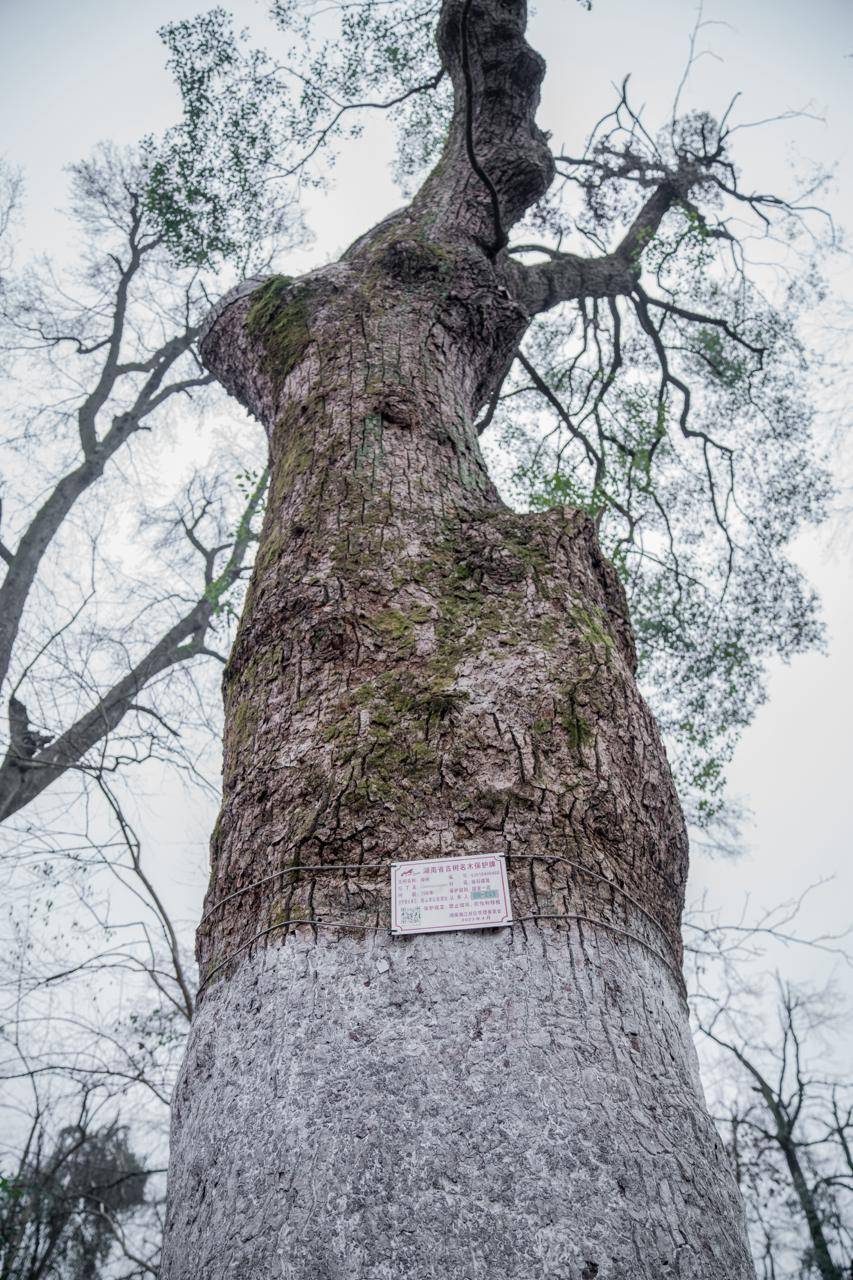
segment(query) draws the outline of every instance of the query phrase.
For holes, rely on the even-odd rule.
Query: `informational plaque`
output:
[[[498,927],[512,923],[512,918],[505,857],[499,853],[391,863],[392,934],[403,934]]]

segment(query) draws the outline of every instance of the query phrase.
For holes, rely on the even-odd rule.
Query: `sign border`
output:
[[[486,851],[481,853],[440,856],[436,858],[427,858],[392,861],[389,865],[391,882],[391,934],[396,937],[472,930],[473,929],[490,929],[507,927],[513,924],[512,904],[507,873],[506,854],[492,851]],[[396,869],[412,865],[457,862],[493,857],[499,860],[501,881],[504,896],[505,918],[499,921],[444,925],[431,927],[402,927],[394,923],[397,916],[397,900]]]

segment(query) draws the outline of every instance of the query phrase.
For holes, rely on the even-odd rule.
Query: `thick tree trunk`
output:
[[[601,928],[587,925],[522,933],[426,935],[390,946],[386,937],[293,942],[250,957],[202,1005],[176,1100],[165,1277],[327,1280],[355,1277],[453,1280],[570,1280],[740,1280],[752,1276],[732,1174],[704,1107],[681,995],[667,970],[643,949]]]
[[[207,365],[268,427],[271,456],[270,500],[244,616],[225,676],[226,726],[223,809],[212,841],[213,875],[197,944],[203,984],[175,1106],[164,1280],[451,1277],[745,1280],[752,1276],[735,1182],[703,1103],[680,978],[679,922],[687,860],[683,822],[658,733],[634,683],[634,650],[622,589],[585,515],[567,509],[529,517],[506,510],[485,471],[472,422],[505,373],[534,310],[568,280],[521,274],[501,251],[496,217],[466,143],[466,104],[480,103],[471,133],[508,227],[547,186],[554,168],[533,119],[543,64],[523,41],[524,10],[517,0],[463,6],[447,0],[438,39],[458,95],[444,158],[411,205],[355,244],[339,263],[302,279],[243,287],[216,314],[202,344]],[[505,930],[391,938],[389,931],[389,862],[486,851],[508,853],[515,925]],[[616,288],[630,271],[580,271],[585,288]],[[470,66],[460,67],[460,28],[472,17]]]
[[[504,508],[486,474],[470,422],[518,334],[511,304],[454,250],[398,241],[293,286],[276,280],[225,308],[207,339],[207,359],[271,427],[272,494],[247,607],[226,676],[225,800],[213,844],[213,877],[198,945],[204,989],[175,1103],[166,1279],[499,1276],[747,1278],[751,1273],[733,1177],[703,1103],[680,981],[679,917],[687,858],[682,820],[659,736],[633,681],[634,655],[622,590],[586,516],[566,510],[524,517]],[[391,860],[488,850],[508,852],[516,926],[502,931],[390,938],[388,869]]]

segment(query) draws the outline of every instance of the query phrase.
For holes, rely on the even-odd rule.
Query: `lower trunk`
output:
[[[282,282],[232,304],[208,338],[207,360],[271,427],[271,499],[247,607],[227,673],[224,805],[213,841],[213,875],[198,946],[204,985],[175,1102],[164,1280],[479,1277],[746,1280],[752,1276],[735,1182],[703,1103],[681,984],[679,922],[687,859],[683,824],[659,736],[634,683],[634,652],[620,585],[586,516],[566,510],[525,517],[506,510],[486,475],[470,423],[492,371],[503,369],[523,324],[502,296],[454,261],[452,293],[435,248],[399,245],[377,255],[379,279],[341,264],[296,290]],[[502,931],[390,937],[388,862],[482,851],[507,853],[516,924]]]
[[[531,1280],[541,1277],[610,1280],[738,1280],[752,1277],[731,1170],[704,1106],[683,1001],[673,976],[642,947],[593,925],[562,932],[424,935],[391,944],[385,939],[290,942],[246,959],[199,1011],[175,1105],[169,1250],[164,1273],[171,1280],[244,1279],[341,1280],[345,1277]]]

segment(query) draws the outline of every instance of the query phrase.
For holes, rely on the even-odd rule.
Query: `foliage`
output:
[[[814,261],[823,230],[809,192],[790,200],[743,191],[735,162],[734,103],[716,121],[704,111],[680,111],[681,85],[669,120],[654,135],[631,103],[625,82],[612,113],[599,122],[578,154],[557,155],[557,181],[517,233],[511,251],[521,262],[534,253],[556,262],[573,253],[624,251],[628,234],[636,285],[628,297],[590,297],[561,307],[532,325],[509,379],[486,417],[493,425],[487,444],[513,503],[538,509],[568,500],[591,512],[628,590],[641,656],[641,678],[672,748],[678,778],[693,820],[709,824],[719,813],[728,761],[741,731],[763,700],[767,660],[800,652],[822,640],[815,598],[787,552],[799,529],[823,517],[830,486],[811,428],[813,353],[802,348],[797,319],[822,299]],[[255,232],[243,210],[258,209],[270,180],[325,181],[339,145],[359,135],[367,109],[385,109],[397,127],[399,180],[409,186],[440,154],[453,103],[433,45],[437,5],[413,0],[363,0],[323,7],[312,0],[272,0],[268,10],[286,45],[276,56],[248,45],[221,9],[162,30],[184,102],[184,122],[167,137],[163,172],[152,170],[157,207],[175,251],[194,261],[248,244]],[[642,221],[655,192],[667,191],[667,213]],[[760,238],[765,265],[751,262],[747,245]],[[180,199],[197,189],[205,198],[179,209]],[[239,114],[249,101],[255,113],[247,126]]]
[[[182,98],[182,120],[158,139],[148,135],[142,148],[147,170],[146,204],[175,260],[182,266],[213,267],[235,262],[245,274],[266,255],[270,241],[292,228],[296,215],[291,202],[268,190],[269,179],[287,143],[287,121],[278,101],[280,90],[274,66],[264,51],[248,48],[245,36],[234,32],[231,16],[219,7],[193,18],[164,26],[159,33],[169,53],[168,64]]]
[[[116,1224],[143,1205],[147,1172],[129,1145],[127,1131],[116,1123],[92,1129],[80,1124],[63,1127],[50,1146],[41,1126],[37,1126],[17,1171],[0,1182],[0,1278],[6,1280],[88,1280],[99,1273],[115,1245]]]
[[[494,413],[509,487],[516,501],[537,508],[570,499],[590,512],[627,588],[640,656],[640,675],[671,748],[680,785],[693,820],[706,825],[720,813],[725,768],[740,734],[764,698],[766,665],[822,642],[816,598],[790,557],[789,547],[801,527],[822,519],[831,487],[812,428],[814,353],[804,351],[798,332],[799,317],[820,302],[823,290],[811,262],[810,211],[794,202],[741,194],[731,156],[733,128],[698,113],[674,120],[653,139],[630,105],[624,85],[616,112],[595,129],[581,155],[560,157],[557,184],[529,220],[529,231],[542,237],[535,246],[518,241],[520,255],[535,251],[558,258],[579,237],[603,252],[622,244],[636,223],[636,284],[627,297],[593,298],[565,306],[533,328]],[[744,204],[768,245],[783,237],[790,280],[770,268],[755,268],[733,229],[744,217]],[[653,233],[641,225],[654,187],[691,193],[673,202]]]
[[[407,182],[421,174],[441,150],[452,110],[451,87],[439,64],[434,37],[439,6],[432,0],[407,0],[389,5],[383,0],[366,0],[362,3],[322,7],[311,0],[273,0],[269,10],[279,30],[293,38],[292,74],[301,86],[292,117],[298,139],[312,157],[323,146],[360,135],[364,106],[387,109],[397,129],[397,176]]]

